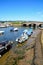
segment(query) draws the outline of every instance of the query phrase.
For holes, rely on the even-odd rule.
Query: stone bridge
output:
[[[32,27],[30,26],[35,27],[39,27],[43,26],[43,22],[26,22],[21,25],[23,26],[27,26]]]

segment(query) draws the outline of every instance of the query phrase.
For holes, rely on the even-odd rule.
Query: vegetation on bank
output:
[[[21,24],[27,22],[25,21],[0,21],[2,23],[6,23],[4,22],[8,23],[17,24]]]
[[[14,24],[22,24],[22,22],[16,21],[10,23]]]

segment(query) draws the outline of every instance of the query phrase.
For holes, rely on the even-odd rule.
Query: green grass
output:
[[[16,21],[10,23],[14,24],[22,24],[22,22]]]

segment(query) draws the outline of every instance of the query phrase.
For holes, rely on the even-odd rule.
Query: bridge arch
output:
[[[30,27],[32,27],[32,24],[27,25]]]
[[[42,27],[42,24],[39,24],[39,27]]]
[[[27,24],[23,24],[24,27],[27,27]]]
[[[35,24],[33,24],[33,28],[36,28],[37,25]]]

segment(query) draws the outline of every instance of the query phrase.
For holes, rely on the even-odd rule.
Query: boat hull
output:
[[[0,56],[1,58],[1,54],[6,50],[6,51],[10,48],[11,44],[12,43],[6,42],[4,43],[3,41],[4,45],[3,43],[1,48],[0,46]],[[6,43],[6,44],[5,45],[5,43]]]

